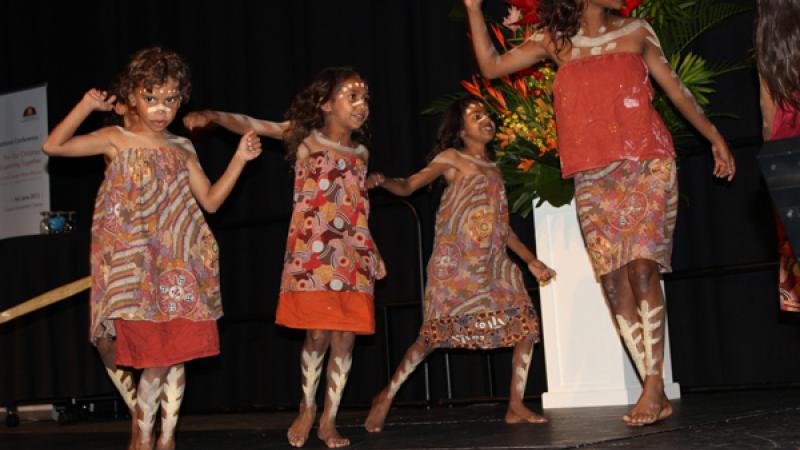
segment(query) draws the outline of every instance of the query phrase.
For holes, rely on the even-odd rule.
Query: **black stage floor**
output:
[[[689,394],[674,403],[674,415],[661,423],[643,428],[629,428],[620,419],[627,407],[608,407],[548,410],[549,425],[507,425],[502,420],[505,405],[499,404],[425,408],[396,408],[391,411],[384,432],[370,435],[361,426],[366,410],[345,411],[340,414],[340,432],[351,439],[353,449],[478,449],[527,448],[550,449],[578,448],[683,449],[728,448],[734,449],[800,448],[800,390],[763,390]],[[182,417],[178,437],[179,449],[203,450],[210,449],[261,449],[290,448],[285,438],[286,428],[293,418],[291,413],[252,413],[247,414],[197,415]],[[15,428],[0,427],[0,450],[106,449],[123,449],[126,443],[128,421],[96,421],[64,426],[48,422],[24,422]],[[305,448],[314,449],[325,447],[313,434]]]

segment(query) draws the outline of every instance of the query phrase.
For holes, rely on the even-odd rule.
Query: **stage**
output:
[[[674,404],[674,416],[656,425],[640,428],[627,427],[619,418],[627,407],[608,407],[548,410],[549,425],[507,425],[502,420],[505,405],[498,403],[435,407],[429,410],[422,407],[393,408],[383,433],[369,435],[361,426],[366,410],[345,410],[340,415],[340,432],[351,439],[353,449],[467,449],[533,448],[542,449],[587,448],[686,449],[717,448],[799,448],[800,441],[800,389],[785,390],[761,390],[687,394]],[[179,424],[178,447],[193,450],[216,449],[260,449],[289,448],[284,434],[294,416],[292,412],[209,415],[192,415],[184,417]],[[122,449],[127,441],[128,419],[120,420],[97,420],[62,426],[51,421],[24,422],[15,428],[0,427],[0,445],[4,450],[75,449]],[[325,447],[313,434],[304,448],[314,449]]]

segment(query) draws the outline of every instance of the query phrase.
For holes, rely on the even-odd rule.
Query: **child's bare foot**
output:
[[[388,398],[386,388],[373,398],[372,405],[364,424],[365,429],[370,433],[381,432],[387,415],[390,409],[392,401]]]
[[[505,422],[509,424],[530,423],[536,424],[543,423],[547,423],[548,419],[545,417],[535,413],[526,407],[521,402],[516,404],[509,403],[509,405],[505,417]]]
[[[338,432],[333,423],[328,423],[324,424],[321,422],[317,435],[325,444],[329,448],[336,448],[345,447],[350,445],[350,440],[341,436]]]
[[[290,427],[287,433],[287,437],[290,444],[294,447],[302,447],[308,439],[309,434],[314,422],[316,415],[316,406],[306,407],[304,403],[301,402],[298,415]]]
[[[663,390],[663,380],[658,379],[650,382],[651,378],[648,377],[642,394],[636,404],[622,419],[630,426],[642,426],[652,424],[668,417],[672,414],[672,407]]]

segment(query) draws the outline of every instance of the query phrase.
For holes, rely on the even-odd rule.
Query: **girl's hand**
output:
[[[385,180],[385,176],[381,173],[376,172],[369,175],[366,182],[366,188],[371,189],[381,186]]]
[[[209,111],[199,111],[197,112],[191,112],[185,115],[183,119],[184,126],[189,130],[193,130],[196,128],[203,128],[207,126],[211,123],[211,115]]]
[[[735,165],[735,161],[725,141],[722,140],[712,145],[712,153],[714,160],[714,167],[713,172],[714,176],[721,178],[725,178],[730,182],[734,177],[736,169]]]
[[[113,109],[116,98],[116,94],[109,97],[107,91],[102,91],[93,88],[86,93],[81,101],[84,104],[93,111],[110,111]]]
[[[543,283],[549,281],[556,276],[556,272],[552,269],[547,266],[539,260],[534,259],[527,266],[530,272],[532,273],[539,283]]]
[[[482,0],[464,0],[464,4],[467,9],[480,9],[482,5]]]
[[[246,134],[242,136],[236,152],[234,156],[239,158],[245,162],[252,160],[259,156],[262,151],[261,142],[254,130],[250,130]]]

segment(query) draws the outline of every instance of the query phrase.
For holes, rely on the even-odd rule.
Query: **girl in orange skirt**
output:
[[[184,364],[188,360],[219,354],[219,346],[216,321],[222,314],[219,286],[218,252],[215,240],[199,208],[214,213],[230,193],[246,163],[261,153],[260,142],[253,132],[243,137],[226,171],[216,183],[211,184],[203,171],[190,140],[171,134],[167,129],[182,102],[188,101],[191,86],[187,66],[177,54],[158,47],[139,51],[130,61],[121,78],[120,93],[137,118],[126,128],[114,126],[100,129],[88,135],[74,136],[75,131],[91,112],[112,110],[115,96],[91,89],[72,111],[49,135],[43,149],[50,156],[86,156],[103,154],[108,162],[104,180],[98,192],[92,226],[91,264],[92,273],[90,338],[106,356],[109,352],[108,339],[115,339],[116,349],[115,365],[143,369],[136,393],[132,449],[175,448],[174,433],[186,380]],[[160,409],[162,419],[160,437],[154,443],[153,428]]]
[[[328,68],[318,74],[309,86],[295,97],[286,116],[288,121],[280,124],[236,114],[214,111],[203,111],[186,115],[185,122],[188,128],[201,127],[213,122],[240,134],[252,129],[261,135],[284,139],[290,158],[295,161],[294,205],[289,228],[276,323],[291,328],[307,330],[301,358],[303,396],[298,415],[288,430],[288,441],[295,447],[304,446],[316,417],[315,395],[318,385],[324,356],[329,349],[326,397],[317,435],[329,447],[349,446],[349,440],[340,435],[335,426],[336,415],[352,362],[352,350],[356,334],[373,334],[374,328],[373,282],[386,274],[368,227],[369,206],[366,182],[368,151],[364,144],[367,139],[368,87],[358,73],[349,68]]]

